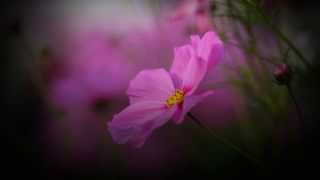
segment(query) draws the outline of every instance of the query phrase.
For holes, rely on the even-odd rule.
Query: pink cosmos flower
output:
[[[222,58],[223,52],[223,44],[214,32],[207,32],[202,39],[198,36],[191,36],[191,43],[175,49],[174,54],[174,61],[169,72],[161,68],[141,71],[130,83],[127,92],[130,101],[130,105],[112,119],[108,124],[108,128],[115,142],[122,144],[128,143],[140,148],[144,143],[147,137],[151,134],[153,130],[163,125],[172,118],[174,122],[179,123],[183,121],[185,115],[194,106],[213,92],[207,91],[195,95],[195,91],[206,74],[208,69],[218,62]]]

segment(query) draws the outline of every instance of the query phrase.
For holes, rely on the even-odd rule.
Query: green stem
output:
[[[278,35],[292,50],[301,60],[308,69],[311,69],[312,67],[310,63],[308,61],[304,56],[293,43],[289,40],[287,36],[286,36],[276,27],[270,23],[269,23],[271,27]]]
[[[188,117],[190,117],[196,124],[205,129],[219,141],[223,144],[229,147],[239,153],[246,158],[250,160],[254,163],[260,167],[262,167],[261,163],[254,157],[249,154],[248,153],[243,151],[237,146],[233,144],[226,139],[217,135],[214,131],[199,121],[194,115],[189,112],[188,114],[187,112]]]
[[[288,92],[291,98],[296,110],[297,116],[299,122],[298,122],[301,129],[303,130],[303,115],[301,107],[300,107],[298,102],[294,94],[291,84],[288,84],[287,86]]]
[[[271,28],[279,37],[279,38],[287,44],[289,48],[291,48],[294,53],[299,57],[301,61],[307,68],[312,69],[312,67],[310,63],[308,61],[304,56],[294,44],[292,41],[290,41],[288,37],[284,35],[282,31],[277,27],[274,24],[271,19],[264,11],[260,6],[250,1],[246,0],[244,0],[245,3],[249,5],[254,7],[257,11],[264,19]]]

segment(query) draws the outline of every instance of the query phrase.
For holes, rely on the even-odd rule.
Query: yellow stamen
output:
[[[184,98],[184,93],[183,91],[178,89],[178,90],[175,91],[173,95],[169,96],[169,97],[166,101],[166,106],[169,108],[176,104],[179,104],[183,102]]]

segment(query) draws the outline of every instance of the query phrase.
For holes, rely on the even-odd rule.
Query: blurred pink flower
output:
[[[64,55],[66,74],[64,77],[56,79],[55,81],[51,82],[51,92],[52,102],[56,105],[61,108],[67,113],[73,113],[78,114],[81,108],[80,112],[91,111],[96,99],[112,99],[116,96],[120,96],[124,93],[132,73],[133,67],[127,60],[127,57],[117,49],[113,48],[115,42],[109,39],[105,33],[96,32],[84,33],[79,33],[73,36],[73,39],[65,43],[65,50]]]
[[[116,48],[118,42],[115,35],[99,30],[87,32],[82,30],[70,34],[64,39],[60,43],[63,49],[57,52],[60,58],[56,60],[63,63],[62,75],[54,78],[49,83],[49,99],[57,115],[52,117],[52,120],[48,121],[48,138],[54,143],[49,146],[49,152],[53,159],[59,159],[57,157],[66,155],[66,150],[73,151],[72,156],[62,158],[69,162],[73,162],[79,166],[82,161],[88,163],[89,159],[93,161],[100,147],[99,143],[103,141],[105,129],[101,124],[101,117],[104,117],[117,111],[117,107],[126,103],[124,94],[130,79],[134,74],[133,70],[134,66],[128,62],[127,56],[119,49]]]
[[[189,26],[196,28],[195,30],[201,33],[204,33],[210,30],[212,30],[213,25],[212,21],[210,17],[210,1],[208,0],[183,0],[177,8],[175,9],[170,18],[174,21],[179,22],[185,22],[189,24]]]
[[[151,134],[153,130],[163,125],[171,118],[177,123],[181,123],[186,113],[194,106],[213,92],[207,91],[195,95],[194,93],[207,72],[208,68],[217,63],[223,54],[223,48],[222,43],[214,32],[207,32],[201,40],[199,36],[191,36],[191,43],[175,49],[175,54],[174,61],[171,68],[170,73],[163,69],[142,70],[131,82],[127,91],[130,101],[130,105],[120,113],[114,116],[113,120],[108,123],[108,128],[113,138],[116,142],[121,144],[128,143],[140,148],[144,143],[147,137]]]

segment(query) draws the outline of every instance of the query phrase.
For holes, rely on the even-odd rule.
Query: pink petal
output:
[[[186,45],[175,49],[175,57],[170,72],[171,73],[175,83],[176,87],[182,89],[189,94],[193,93],[205,75],[207,71],[207,62],[201,59],[196,57],[194,48],[190,45]]]
[[[175,49],[175,54],[174,61],[171,68],[170,72],[175,79],[179,79],[181,83],[177,83],[179,81],[175,80],[175,84],[178,84],[178,88],[182,88],[188,95],[192,94],[196,89],[206,74],[209,68],[216,64],[223,56],[224,50],[222,42],[214,32],[210,31],[204,35],[202,39],[196,35],[191,36],[191,45],[186,45]]]
[[[198,49],[198,48],[199,43],[200,45],[201,39],[198,35],[193,35],[190,37],[191,41],[191,45],[192,45],[194,49]]]
[[[223,43],[214,31],[210,31],[206,33],[205,33],[203,37],[197,46],[198,47],[197,52],[198,56],[207,61],[209,62],[208,67],[212,67],[214,65],[223,58],[224,50]]]
[[[171,78],[169,73],[166,70],[162,69],[154,69],[150,70],[144,70],[139,73],[130,83],[127,92],[128,95],[130,100],[130,104],[142,101],[155,101],[164,103],[169,96],[174,92],[174,86]]]
[[[195,53],[192,46],[188,45],[184,45],[186,46],[179,47],[174,49],[174,60],[170,70],[170,73],[175,75],[182,80],[188,66],[191,58],[194,54]]]
[[[173,121],[178,124],[180,124],[184,119],[184,117],[191,109],[193,107],[200,102],[205,98],[213,93],[213,91],[207,91],[197,95],[186,96],[183,103],[181,107],[179,107],[173,117]]]
[[[202,59],[196,57],[192,57],[189,62],[188,66],[186,68],[182,81],[182,87],[181,87],[186,93],[186,95],[191,95],[196,89],[206,74],[207,72],[207,63]]]
[[[171,118],[173,114],[176,110],[176,108],[172,108],[168,109],[161,103],[156,102],[144,101],[145,102],[140,102],[132,104],[125,109],[121,112],[119,114],[115,115],[111,122],[108,123],[108,129],[112,136],[113,140],[120,144],[130,143],[136,147],[141,147],[144,143],[147,137],[151,134],[153,130],[161,126],[167,122]]]

